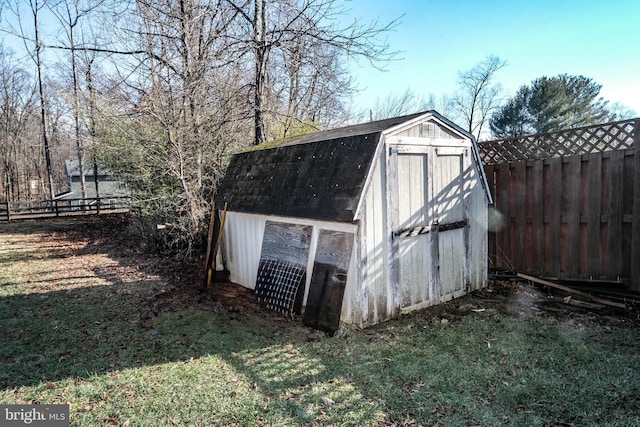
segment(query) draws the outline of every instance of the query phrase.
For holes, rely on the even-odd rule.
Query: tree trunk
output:
[[[70,34],[69,34],[71,46],[72,79],[73,83],[74,109],[74,118],[76,146],[78,163],[80,174],[81,191],[82,205],[84,210],[86,202],[85,200],[87,196],[86,189],[86,181],[83,162],[83,149],[81,137],[79,103],[79,85],[77,73],[77,68],[76,49],[74,37],[74,24],[69,27]],[[97,177],[95,175],[93,179],[97,181]]]
[[[41,55],[42,45],[39,36],[39,27],[38,16],[40,7],[38,0],[35,0],[35,6],[33,10],[35,36],[36,54],[36,59],[39,95],[40,99],[40,109],[42,133],[44,149],[49,196],[50,200],[53,200],[55,196],[53,184],[50,148],[47,135],[46,120],[46,109],[42,70],[42,62]]]
[[[254,145],[258,145],[266,142],[266,132],[263,106],[264,98],[267,59],[266,32],[266,0],[254,0],[255,13],[253,19],[255,59],[255,81],[254,104]]]
[[[86,79],[89,96],[89,132],[91,143],[95,142],[96,133],[95,124],[95,90],[93,86],[92,73],[92,69],[93,59],[87,63]],[[100,208],[100,197],[98,173],[98,164],[95,152],[93,149],[93,169],[94,177],[95,195],[97,203],[98,212]]]

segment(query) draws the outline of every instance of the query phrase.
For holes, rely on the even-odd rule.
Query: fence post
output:
[[[7,200],[6,202],[2,202],[6,205],[6,218],[7,222],[10,222],[11,220],[10,206],[10,202]]]
[[[640,263],[637,261],[640,257],[640,118],[634,121],[634,139],[633,186],[632,228],[631,255],[631,278],[630,289],[640,291]]]

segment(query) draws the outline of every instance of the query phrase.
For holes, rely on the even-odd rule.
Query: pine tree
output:
[[[589,78],[582,76],[572,76],[564,74],[554,77],[542,77],[535,80],[528,86],[523,86],[518,90],[517,94],[492,116],[490,123],[491,130],[495,138],[504,138],[527,134],[541,133],[593,124],[615,119],[616,115],[608,109],[608,102],[599,97],[601,86]]]

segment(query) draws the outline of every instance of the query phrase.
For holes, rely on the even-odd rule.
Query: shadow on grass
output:
[[[271,405],[271,410],[285,415],[275,418],[313,419],[305,405],[285,396],[292,389],[307,389],[342,376],[332,354],[316,353],[313,343],[327,340],[322,333],[303,327],[300,320],[285,319],[257,305],[251,292],[230,284],[218,285],[211,294],[200,289],[197,275],[200,259],[186,266],[169,259],[158,259],[139,253],[129,241],[126,218],[117,218],[110,224],[105,217],[98,219],[70,219],[0,225],[0,262],[6,266],[0,274],[0,365],[0,390],[37,389],[45,384],[69,381],[91,381],[95,376],[213,356],[221,358],[277,403]],[[333,390],[333,399],[355,402],[358,392],[341,386]],[[377,408],[368,405],[362,416],[371,420]],[[321,395],[314,401],[322,406]],[[319,389],[316,393],[329,393]]]
[[[507,320],[489,310],[474,312],[452,302],[432,317],[427,312],[364,331],[348,331],[333,339],[259,307],[250,292],[230,285],[218,285],[212,294],[198,291],[195,265],[183,266],[137,254],[117,234],[121,228],[105,227],[105,231],[79,235],[73,224],[54,224],[55,233],[31,224],[26,235],[47,239],[41,252],[34,243],[33,259],[21,257],[12,261],[19,264],[42,263],[48,270],[13,271],[10,281],[0,274],[0,388],[19,390],[25,387],[46,388],[48,384],[75,378],[80,382],[137,368],[164,369],[165,364],[215,358],[229,365],[234,373],[222,377],[222,382],[231,383],[241,376],[250,389],[259,391],[259,401],[235,398],[235,390],[225,388],[225,395],[206,398],[218,404],[228,403],[228,417],[240,417],[238,406],[251,406],[245,424],[262,425],[287,423],[348,425],[405,424],[491,425],[502,424],[522,425],[572,423],[580,424],[593,419],[618,416],[627,421],[638,421],[640,384],[640,345],[633,330],[611,339],[603,332],[595,341],[583,327],[562,328],[557,324]],[[190,386],[196,387],[199,381],[219,366],[212,363],[200,369]],[[184,425],[197,425],[196,420],[184,418]],[[157,385],[171,391],[173,384]],[[16,234],[3,230],[3,236]]]
[[[176,295],[178,284],[166,264],[137,252],[127,233],[129,219],[123,216],[32,221],[0,225],[0,243],[5,238],[0,252],[0,285],[0,322],[3,326],[0,341],[0,361],[5,369],[0,370],[0,387],[19,387],[71,377],[85,377],[92,373],[144,365],[154,358],[156,353],[150,331],[152,317],[167,304],[167,300]]]

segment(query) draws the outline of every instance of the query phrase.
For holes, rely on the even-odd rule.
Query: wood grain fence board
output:
[[[491,258],[497,268],[516,268],[543,276],[569,279],[589,279],[622,280],[640,292],[640,187],[640,119],[629,120],[563,131],[555,133],[482,143],[493,157],[489,161],[494,178],[492,184],[496,210],[504,215],[504,227],[490,236]],[[516,162],[523,159],[528,160],[525,169]],[[538,163],[532,159],[545,158]]]
[[[306,325],[325,331],[332,332],[338,330],[351,255],[353,244],[353,233],[350,233],[321,229],[318,235],[317,251],[314,261],[313,270],[307,302],[303,320]]]
[[[591,277],[599,278],[600,274],[600,241],[601,219],[601,208],[602,186],[601,182],[602,166],[602,153],[595,153],[588,156],[588,174],[587,219],[587,234],[586,238],[587,250],[586,274]]]
[[[566,225],[566,238],[565,242],[566,252],[562,269],[566,277],[571,278],[577,277],[579,264],[580,226],[581,170],[582,162],[581,156],[570,156],[566,166],[566,209],[564,214]]]
[[[631,289],[640,291],[640,127],[640,120],[636,120],[634,143],[634,175],[633,186],[634,184],[633,199],[632,237],[631,244],[631,280],[630,285]]]
[[[512,214],[515,219],[515,229],[512,235],[512,260],[519,271],[527,271],[526,258],[529,243],[526,239],[527,214],[526,207],[527,203],[526,166],[526,162],[522,161],[514,164],[515,172],[512,179],[511,208]]]
[[[543,193],[543,172],[544,162],[542,159],[532,162],[530,169],[531,192],[530,196],[533,202],[532,211],[532,231],[533,245],[532,262],[529,266],[535,271],[542,271],[544,268],[544,219],[545,211]]]
[[[549,160],[549,184],[554,187],[549,189],[548,203],[550,204],[549,234],[550,246],[550,272],[552,276],[559,277],[561,272],[561,236],[562,214],[562,158],[553,158]]]
[[[20,220],[57,217],[58,216],[75,216],[98,215],[105,213],[124,213],[129,211],[131,204],[131,198],[127,196],[113,196],[102,198],[68,199],[60,200],[35,200],[4,202],[6,210],[0,209],[0,222]]]
[[[1,218],[0,216],[0,220],[10,221],[11,217],[10,216],[10,211],[9,202],[0,202],[0,212],[4,213],[3,214]]]
[[[509,250],[511,242],[510,229],[511,229],[509,193],[510,171],[510,165],[507,163],[503,163],[498,166],[498,170],[496,178],[498,179],[499,185],[496,192],[498,197],[499,204],[498,206],[499,212],[503,215],[504,223],[499,234],[499,240],[496,241],[501,249],[496,253],[502,261],[500,264],[500,268],[509,269],[513,267],[511,264],[511,259],[512,255]]]
[[[488,239],[488,263],[490,267],[494,267],[497,265],[496,252],[496,239],[497,225],[493,216],[490,211],[488,221],[489,219],[488,230],[489,228]],[[488,183],[490,192],[495,204],[495,182],[494,171],[495,169],[493,165],[489,165],[484,167],[485,175],[487,178]]]
[[[622,230],[623,212],[623,190],[624,162],[625,150],[616,150],[611,152],[610,156],[607,171],[609,183],[608,194],[609,200],[607,210],[607,221],[606,228],[607,232],[606,247],[606,260],[604,272],[608,279],[616,279],[623,276]]]

